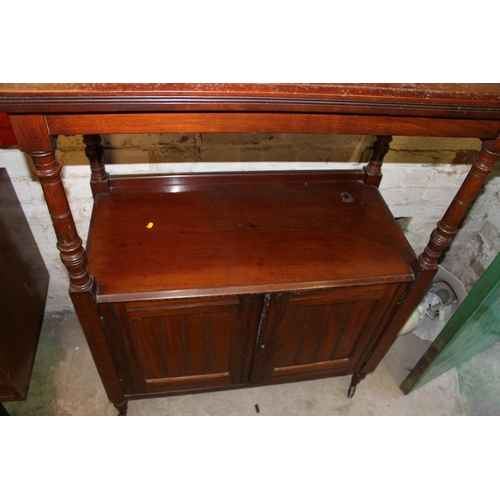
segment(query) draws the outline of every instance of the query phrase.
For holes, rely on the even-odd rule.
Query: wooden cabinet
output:
[[[301,380],[350,373],[359,370],[384,331],[404,290],[409,287],[405,284],[391,284],[255,295],[206,297],[100,304],[99,310],[107,338],[112,350],[118,371],[127,395],[164,394]]]
[[[88,243],[89,266],[99,285],[97,299],[100,320],[127,398],[281,382],[358,372],[386,331],[414,277],[410,264],[415,256],[376,188],[363,183],[363,173],[340,171],[237,174],[198,174],[111,178],[111,192],[96,195]]]
[[[434,277],[440,257],[451,242],[479,190],[500,155],[500,86],[496,84],[264,84],[232,85],[142,84],[44,85],[0,84],[0,112],[6,112],[19,147],[33,158],[34,173],[40,180],[70,283],[70,294],[110,401],[124,414],[129,398],[280,382],[331,375],[352,374],[349,396],[362,378],[375,370]],[[376,136],[370,161],[361,171],[163,175],[110,177],[105,170],[99,134],[181,133],[271,133],[352,134]],[[379,193],[382,163],[393,135],[482,138],[481,149],[463,183],[418,258],[414,254]],[[90,163],[94,207],[86,250],[79,237],[62,181],[55,151],[57,135],[84,134],[85,151]]]

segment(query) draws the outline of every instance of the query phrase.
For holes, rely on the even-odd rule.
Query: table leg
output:
[[[432,233],[428,244],[424,251],[419,257],[420,266],[424,269],[432,269],[437,268],[438,262],[444,250],[449,246],[483,183],[488,175],[493,169],[494,165],[500,154],[500,136],[498,139],[483,141],[479,155],[474,161],[472,167],[452,202],[443,217],[438,223],[436,228]]]
[[[91,178],[90,182],[93,195],[95,196],[100,193],[109,192],[109,177],[103,161],[103,148],[101,144],[101,139],[100,135],[95,134],[91,135],[83,135],[83,141],[86,146],[85,149],[85,153],[89,161],[91,169]]]
[[[351,382],[348,391],[347,396],[352,399],[354,395],[356,390],[357,385],[366,377],[366,376],[365,372],[364,374],[357,372],[352,375],[352,377]]]
[[[365,175],[364,180],[365,184],[379,187],[382,177],[381,169],[385,155],[386,155],[390,148],[390,143],[394,137],[391,136],[379,135],[376,140],[373,146],[373,150],[370,161],[364,168]]]

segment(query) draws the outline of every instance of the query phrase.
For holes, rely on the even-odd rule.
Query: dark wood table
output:
[[[378,365],[436,273],[438,263],[500,153],[500,84],[412,84],[155,85],[77,84],[72,85],[0,84],[0,111],[8,114],[19,147],[30,155],[44,191],[58,241],[58,248],[70,278],[70,294],[110,401],[124,414],[129,399],[299,380],[336,375],[353,374],[348,394],[352,397],[357,384]],[[371,161],[360,171],[119,176],[108,176],[103,163],[99,134],[141,133],[206,132],[367,134],[376,136]],[[420,256],[414,254],[378,192],[382,163],[393,135],[480,138],[483,145],[470,171]],[[78,235],[61,180],[55,149],[57,135],[83,134],[90,165],[94,207],[86,250]]]

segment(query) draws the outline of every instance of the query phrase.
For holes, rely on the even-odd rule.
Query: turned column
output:
[[[492,170],[495,162],[500,155],[500,137],[496,139],[483,141],[481,150],[478,156],[474,161],[472,167],[443,217],[438,223],[436,228],[431,234],[429,243],[421,255],[413,260],[411,266],[415,275],[415,280],[411,288],[407,290],[401,300],[401,304],[381,341],[375,348],[361,370],[354,374],[348,392],[349,397],[353,396],[357,385],[366,375],[374,370],[383,356],[395,339],[400,330],[421,299],[436,274],[440,257],[451,242],[487,176]]]
[[[94,280],[88,271],[86,253],[83,247],[81,239],[78,234],[62,182],[61,175],[61,165],[57,162],[55,154],[56,138],[49,134],[44,117],[40,115],[15,115],[10,118],[17,142],[21,150],[26,152],[32,158],[34,174],[40,179],[46,202],[57,238],[57,245],[62,261],[66,267],[70,278],[70,291],[80,292],[93,290]]]
[[[101,144],[101,135],[93,134],[91,135],[83,135],[83,141],[85,145],[85,153],[89,161],[91,170],[91,178],[90,183],[93,195],[95,196],[100,193],[109,192],[109,177],[103,161],[103,154],[104,150]]]
[[[419,262],[422,269],[433,269],[437,268],[439,260],[444,250],[449,246],[483,183],[488,175],[493,169],[494,165],[500,154],[500,136],[498,139],[483,141],[479,155],[474,161],[472,167],[463,183],[443,217],[438,223],[431,235],[430,240],[427,246],[419,257]]]
[[[379,135],[374,143],[371,158],[368,164],[364,168],[365,175],[364,180],[365,184],[372,185],[378,187],[380,184],[382,177],[381,169],[385,155],[386,155],[390,148],[390,143],[394,137],[391,136]]]
[[[86,253],[79,237],[61,179],[61,165],[57,162],[55,154],[55,138],[50,135],[43,115],[12,115],[11,121],[18,145],[24,151],[32,158],[35,174],[40,180],[53,224],[62,261],[67,268],[70,280],[70,295],[84,332],[97,368],[109,399],[122,414],[126,413],[127,403],[102,326],[95,301],[96,285],[93,277],[88,270]],[[103,179],[104,175],[98,174],[97,178]]]
[[[49,211],[57,238],[57,247],[60,252],[61,259],[67,269],[70,280],[70,291],[84,291],[92,289],[94,281],[88,270],[86,253],[83,247],[81,239],[78,234],[60,176],[61,168],[55,157],[54,150],[41,152],[28,152],[33,161],[35,175],[39,178],[43,189]]]
[[[95,282],[87,267],[87,258],[81,239],[78,235],[60,176],[61,168],[55,157],[55,151],[39,152],[27,151],[33,160],[35,175],[40,179],[54,227],[58,242],[57,246],[60,252],[61,258],[68,271],[70,282],[69,292],[78,317],[86,336],[94,360],[102,380],[109,399],[118,410],[120,415],[126,414],[127,404],[102,327],[95,302]]]

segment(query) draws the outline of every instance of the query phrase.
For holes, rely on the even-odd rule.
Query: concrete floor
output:
[[[131,401],[128,412],[129,416],[164,415],[232,415],[260,416],[311,415],[350,416],[389,415],[401,416],[416,415],[500,415],[499,343],[407,396],[400,391],[399,385],[429,345],[411,333],[397,339],[395,343],[376,371],[361,382],[353,399],[347,399],[346,393],[350,380],[348,376],[271,386]],[[46,314],[28,395],[25,401],[4,403],[10,415],[117,415],[116,409],[108,401],[77,318],[72,312]],[[256,404],[261,412],[256,412]]]

